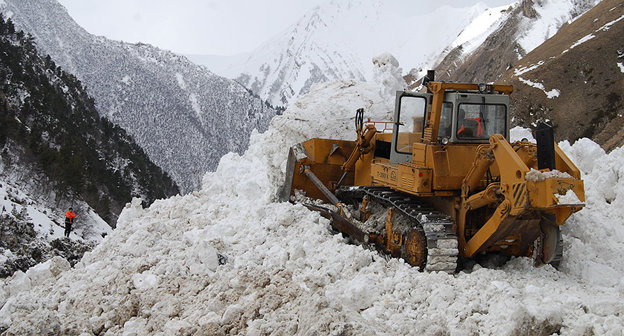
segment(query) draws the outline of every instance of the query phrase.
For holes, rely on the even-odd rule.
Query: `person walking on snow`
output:
[[[70,233],[72,228],[72,225],[76,216],[71,207],[70,207],[68,211],[66,212],[65,225],[65,230],[64,235],[69,238]]]

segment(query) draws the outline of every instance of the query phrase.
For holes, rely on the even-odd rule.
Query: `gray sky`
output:
[[[272,36],[294,23],[307,11],[326,0],[133,0],[57,0],[66,7],[73,18],[90,33],[128,42],[144,42],[166,49],[185,54],[201,54],[230,55],[250,51]],[[498,6],[511,3],[515,0],[384,0],[395,2],[398,9],[402,6],[432,9],[446,4],[456,7],[465,7],[481,1],[489,6]]]

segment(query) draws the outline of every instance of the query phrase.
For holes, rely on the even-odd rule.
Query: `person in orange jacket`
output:
[[[69,238],[70,233],[72,228],[72,225],[76,216],[71,207],[70,207],[68,211],[66,212],[65,225],[65,230],[64,235]]]

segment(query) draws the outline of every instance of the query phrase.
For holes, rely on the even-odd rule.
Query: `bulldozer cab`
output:
[[[392,149],[389,160],[393,163],[409,162],[412,158],[413,144],[418,143],[441,144],[458,143],[471,144],[487,143],[492,134],[501,134],[509,141],[508,112],[509,96],[491,91],[480,92],[479,90],[449,90],[442,90],[436,93],[418,93],[401,91],[397,92],[395,105]],[[437,131],[437,136],[432,136],[432,131]]]

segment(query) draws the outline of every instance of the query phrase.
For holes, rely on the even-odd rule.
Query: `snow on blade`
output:
[[[0,322],[13,334],[105,334],[110,335],[243,334],[247,335],[288,334],[402,335],[407,334],[475,334],[503,335],[557,333],[562,334],[619,334],[624,323],[624,281],[620,280],[624,271],[624,228],[620,219],[624,214],[624,186],[623,148],[607,154],[596,149],[598,145],[586,139],[560,145],[583,170],[587,191],[587,207],[573,216],[563,228],[566,252],[559,272],[548,266],[536,269],[528,258],[515,258],[500,269],[475,268],[452,276],[444,273],[422,273],[398,259],[387,260],[378,253],[347,242],[342,236],[331,233],[328,220],[300,205],[275,202],[284,177],[288,147],[312,137],[354,139],[353,118],[356,109],[363,106],[374,120],[389,119],[392,107],[385,104],[378,87],[349,80],[318,85],[272,121],[268,132],[252,134],[249,149],[242,155],[230,153],[222,158],[217,171],[204,175],[202,191],[155,202],[145,210],[136,199],[122,211],[116,230],[71,270],[58,273],[41,271],[32,277],[22,273],[4,281]],[[217,253],[227,257],[227,263],[219,266]]]

